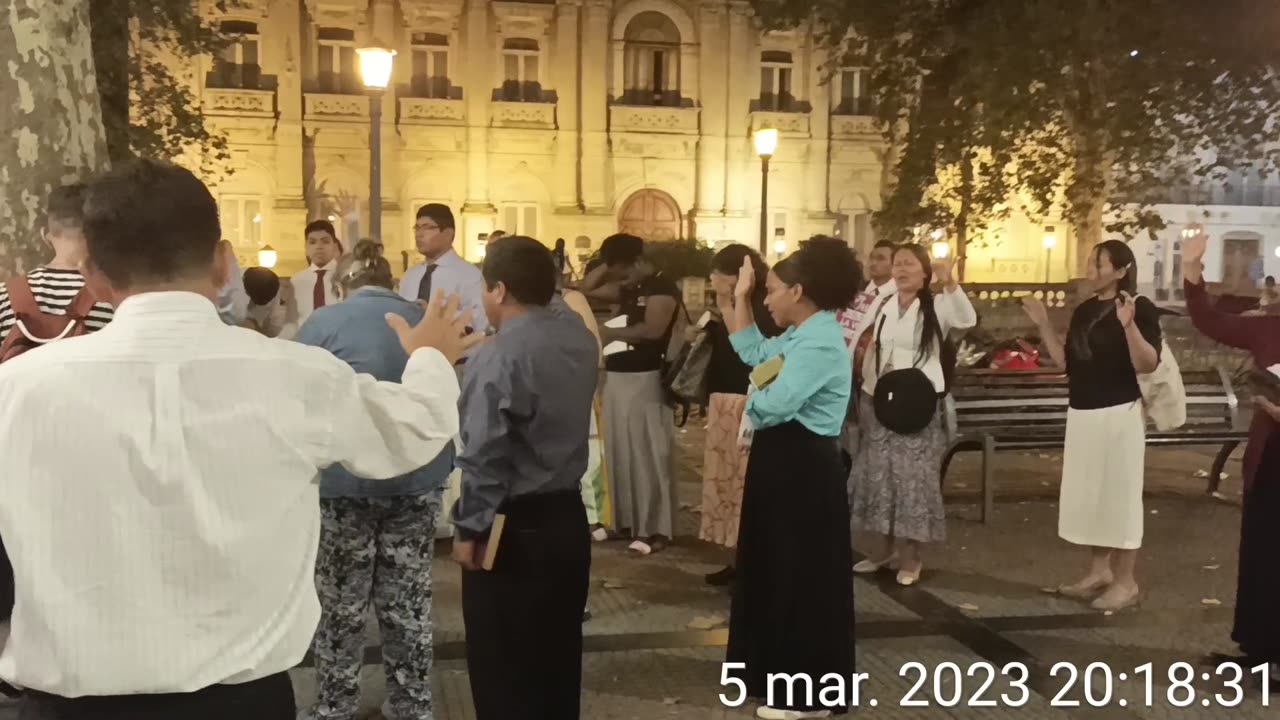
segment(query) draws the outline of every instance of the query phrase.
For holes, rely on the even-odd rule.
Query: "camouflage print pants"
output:
[[[432,720],[430,675],[433,659],[433,636],[431,622],[431,574],[435,522],[442,502],[439,491],[421,496],[321,499],[322,530],[316,568],[316,584],[322,608],[321,620],[313,643],[318,687],[318,703],[306,716],[318,720],[350,720],[356,717],[360,699],[360,676],[368,609],[371,598],[380,628],[389,707],[396,720]]]

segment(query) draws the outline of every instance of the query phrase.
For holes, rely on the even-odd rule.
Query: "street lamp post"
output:
[[[1058,244],[1054,226],[1047,226],[1044,230],[1044,234],[1042,242],[1046,254],[1045,265],[1045,285],[1049,284],[1050,280],[1051,263],[1052,249]]]
[[[383,94],[388,87],[392,73],[393,61],[396,52],[379,43],[375,43],[370,46],[358,49],[362,79],[366,89],[370,92],[371,110],[370,147],[370,236],[376,240],[381,241],[381,127]]]
[[[759,251],[763,257],[768,255],[768,201],[769,163],[778,146],[779,136],[778,130],[773,128],[763,128],[755,132],[754,139],[755,148],[762,162],[761,201],[761,209],[759,243]]]

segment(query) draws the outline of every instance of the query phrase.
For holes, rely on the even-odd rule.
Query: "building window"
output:
[[[537,42],[529,39],[507,39],[503,45],[504,79],[500,100],[508,102],[541,102],[543,98],[540,80],[540,50]]]
[[[793,61],[791,53],[775,51],[762,52],[761,61],[761,93],[759,109],[764,111],[783,112],[794,112],[795,101],[792,92]]]
[[[443,35],[428,33],[413,33],[411,40],[412,69],[411,88],[414,96],[422,98],[450,99],[452,88],[449,76],[449,55],[448,38]]]
[[[320,92],[336,94],[359,94],[360,84],[357,72],[354,30],[331,28],[320,28],[317,35],[318,45],[318,83]]]
[[[865,116],[874,114],[868,85],[869,73],[865,68],[843,68],[838,75],[837,100],[835,114],[850,116]]]
[[[669,17],[659,12],[647,11],[639,14],[629,22],[625,32],[624,66],[625,70],[623,103],[636,105],[677,106],[681,105],[680,78],[680,48],[681,38],[678,29]]]
[[[223,238],[228,239],[236,249],[257,249],[261,243],[263,218],[261,212],[261,202],[257,198],[242,196],[221,196],[218,203]]]
[[[257,25],[251,22],[234,20],[229,20],[219,23],[219,31],[229,42],[214,58],[213,70],[208,77],[207,86],[217,88],[259,89],[261,82],[261,68],[259,62],[259,53],[260,41]]]
[[[534,238],[538,238],[539,224],[539,208],[537,204],[531,203],[504,203],[500,209],[500,216],[501,220],[500,229],[504,230],[508,235],[521,235]]]

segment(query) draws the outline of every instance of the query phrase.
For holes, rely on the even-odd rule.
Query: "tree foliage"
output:
[[[897,182],[888,189],[878,221],[886,234],[898,235],[923,222],[963,235],[1021,209],[1033,217],[1059,213],[1071,223],[1085,250],[1109,232],[1126,236],[1163,226],[1149,205],[1164,199],[1168,188],[1230,171],[1270,173],[1280,167],[1275,144],[1275,118],[1280,117],[1280,87],[1274,74],[1280,29],[1280,5],[1246,0],[1017,0],[752,0],[757,13],[769,28],[810,24],[815,38],[844,63],[867,65],[888,144],[896,146]]]
[[[173,159],[198,156],[206,175],[230,158],[225,137],[211,129],[192,88],[204,79],[195,77],[201,55],[216,55],[230,42],[203,15],[199,0],[95,0],[91,3],[93,49],[109,152],[114,161],[140,156]],[[212,4],[220,13],[242,4],[237,0],[226,0]]]

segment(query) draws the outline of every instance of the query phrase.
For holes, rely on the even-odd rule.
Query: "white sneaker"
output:
[[[765,706],[757,708],[756,717],[762,720],[803,720],[811,718],[827,718],[832,716],[831,710],[807,711],[799,711],[793,710],[777,709]]]

